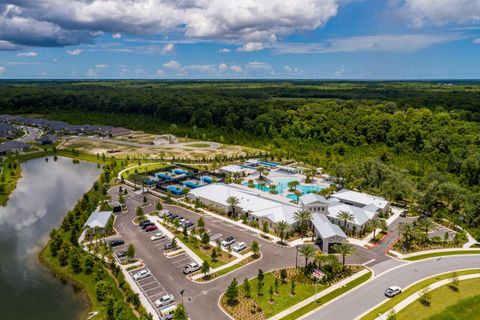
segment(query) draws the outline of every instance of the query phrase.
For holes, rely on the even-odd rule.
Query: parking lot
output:
[[[159,231],[146,232],[133,223],[137,206],[142,206],[143,211],[147,214],[155,210],[156,198],[148,194],[144,195],[139,191],[134,192],[130,187],[125,201],[129,212],[117,215],[114,227],[126,243],[124,246],[114,247],[115,251],[126,249],[130,243],[134,244],[137,258],[141,259],[145,265],[151,272],[152,276],[138,282],[141,291],[152,305],[155,300],[165,294],[173,294],[177,303],[181,303],[182,299],[180,292],[184,290],[184,305],[191,319],[228,319],[214,303],[232,280],[234,276],[240,279],[252,276],[257,273],[259,268],[265,270],[295,264],[295,251],[291,248],[282,248],[258,236],[258,234],[231,222],[220,219],[210,215],[202,215],[206,225],[210,232],[210,241],[221,240],[231,236],[235,237],[236,243],[245,242],[249,247],[253,240],[258,242],[264,255],[262,259],[248,266],[235,271],[233,275],[228,275],[209,283],[200,284],[191,281],[183,273],[183,267],[194,261],[185,253],[169,258],[164,255],[164,245],[171,241],[165,238],[154,241],[150,241],[150,237]],[[196,225],[200,215],[185,208],[163,204],[163,208],[169,210],[173,213],[186,219],[193,221]],[[113,189],[109,193],[114,201],[118,199],[118,189]],[[148,205],[144,206],[143,199],[145,195],[148,200]],[[128,273],[133,274],[143,269],[139,269]]]

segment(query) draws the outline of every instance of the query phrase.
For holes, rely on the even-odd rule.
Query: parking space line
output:
[[[138,283],[142,286],[147,285],[157,282],[159,282],[155,279],[149,279],[154,281],[152,281],[147,283],[140,283],[140,282]],[[145,280],[147,280],[146,278]]]
[[[187,261],[188,261],[192,260],[188,257],[185,257],[185,258],[175,261],[172,262],[172,264],[176,264],[178,263],[183,264]]]
[[[164,288],[160,286],[158,286],[147,290],[144,290],[145,295],[146,294],[151,291],[159,288]]]

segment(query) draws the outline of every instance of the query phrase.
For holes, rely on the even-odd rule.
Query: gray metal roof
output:
[[[326,216],[322,214],[316,213],[312,215],[312,220],[313,225],[316,230],[320,235],[322,239],[326,239],[335,236],[341,237],[345,239],[348,237],[345,234],[339,226],[330,222]]]
[[[112,214],[112,211],[104,211],[100,212],[98,211],[94,211],[90,216],[84,226],[85,227],[95,228],[96,227],[101,228],[105,228]]]

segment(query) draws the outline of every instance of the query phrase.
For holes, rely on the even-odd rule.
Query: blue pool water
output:
[[[295,179],[287,177],[271,177],[273,178],[269,178],[276,184],[276,189],[279,194],[283,194],[284,191],[289,190],[288,185],[289,182],[295,180]],[[321,186],[317,186],[305,185],[300,184],[300,185],[295,188],[303,193],[301,194],[306,194],[314,192],[317,192],[323,189]],[[269,192],[269,190],[268,186],[265,186],[255,185],[255,189],[256,188],[260,190]],[[287,195],[287,199],[288,198],[296,201],[297,200],[295,195],[294,194],[291,194]],[[247,183],[244,184],[247,185]]]

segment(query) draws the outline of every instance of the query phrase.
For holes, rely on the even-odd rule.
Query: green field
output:
[[[446,285],[431,291],[431,298],[429,306],[425,306],[417,300],[402,310],[397,315],[397,320],[408,320],[412,319],[421,320],[455,320],[453,319],[463,320],[478,319],[480,316],[480,279],[461,280],[458,286],[458,290],[453,289],[448,285]]]

